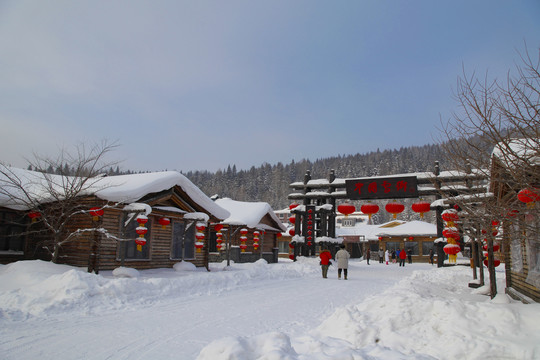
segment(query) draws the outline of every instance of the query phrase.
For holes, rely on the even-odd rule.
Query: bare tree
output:
[[[480,229],[486,230],[489,256],[489,266],[492,290],[491,296],[495,296],[496,292],[492,251],[493,237],[491,221],[503,218],[512,219],[518,212],[534,218],[530,229],[535,231],[538,218],[538,208],[526,208],[517,200],[517,193],[523,188],[539,188],[540,172],[539,164],[540,154],[540,55],[534,60],[526,49],[524,54],[520,54],[520,61],[514,72],[509,71],[504,82],[487,77],[480,78],[474,73],[468,77],[465,73],[458,79],[456,97],[459,107],[452,119],[441,125],[442,143],[454,168],[465,171],[469,166],[489,178],[495,179],[498,186],[489,188],[488,195],[479,195],[463,196],[452,199],[462,210],[468,222],[467,230],[471,236],[477,237]]]
[[[0,197],[2,201],[2,206],[18,210],[31,211],[38,211],[40,215],[37,224],[32,226],[29,231],[41,234],[45,240],[39,245],[50,253],[53,262],[57,262],[60,248],[66,243],[76,240],[80,234],[86,231],[99,231],[99,229],[80,229],[76,231],[68,230],[67,226],[74,217],[81,214],[89,214],[90,206],[82,200],[101,189],[98,184],[107,169],[116,164],[106,160],[106,156],[119,145],[104,140],[89,147],[83,143],[76,145],[72,151],[62,148],[56,158],[46,157],[35,153],[32,160],[28,160],[29,166],[36,171],[27,171],[10,167],[6,165],[0,165]],[[57,173],[51,174],[46,170],[54,169]]]

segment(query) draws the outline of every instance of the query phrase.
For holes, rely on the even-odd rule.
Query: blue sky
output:
[[[463,69],[501,78],[520,61],[517,52],[525,50],[524,41],[535,57],[540,46],[540,1],[458,1],[278,1],[6,1],[0,1],[0,161],[24,168],[34,153],[55,155],[62,146],[68,148],[81,141],[90,144],[106,139],[121,144],[109,157],[122,161],[121,168],[135,170],[217,170],[235,164],[240,170],[263,164],[321,158],[437,142],[440,121],[450,118],[457,105],[452,92]]]

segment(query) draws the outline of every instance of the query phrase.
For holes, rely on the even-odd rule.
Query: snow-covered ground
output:
[[[196,270],[186,263],[172,269],[142,271],[134,278],[114,276],[112,272],[89,274],[81,269],[38,261],[28,261],[0,266],[0,358],[7,359],[292,359],[540,359],[540,304],[525,305],[510,299],[504,294],[504,272],[501,266],[497,274],[500,293],[494,300],[483,294],[487,288],[473,290],[467,286],[472,277],[471,268],[464,266],[440,268],[426,264],[388,265],[351,260],[349,280],[338,280],[335,267],[331,267],[328,279],[322,279],[317,259],[300,258],[298,262],[235,264],[228,268],[223,264],[212,264],[210,272]],[[131,271],[118,271],[127,275]]]

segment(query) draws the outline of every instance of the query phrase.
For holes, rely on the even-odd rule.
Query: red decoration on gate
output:
[[[346,216],[347,216],[355,212],[356,210],[355,206],[349,203],[343,203],[345,204],[338,205],[337,209],[340,213],[345,215]]]
[[[379,210],[379,206],[376,204],[370,203],[366,203],[368,204],[363,204],[360,209],[363,213],[368,215],[369,219],[370,221],[372,216],[372,215],[378,212]]]
[[[224,225],[222,224],[216,224],[215,223],[214,228],[216,232],[219,232],[223,229]]]
[[[425,213],[431,210],[430,208],[431,204],[428,202],[422,201],[418,201],[420,202],[413,203],[412,206],[412,210],[417,213],[419,213],[421,218],[423,218],[424,214]]]
[[[386,204],[385,208],[387,212],[393,214],[393,218],[396,219],[398,214],[404,211],[404,207],[405,208],[403,204],[395,202],[391,202],[387,204]]]
[[[292,203],[294,204],[289,205],[289,209],[291,210],[297,207],[298,206],[300,205],[296,203]]]

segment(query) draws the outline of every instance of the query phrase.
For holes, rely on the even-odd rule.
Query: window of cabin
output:
[[[0,252],[4,252],[12,254],[24,254],[24,233],[26,230],[26,225],[23,217],[15,213],[7,212],[0,212]]]
[[[407,252],[408,255],[409,253],[409,249],[412,250],[412,255],[419,255],[419,246],[418,242],[414,241],[405,241],[404,243],[404,247]],[[429,250],[428,251],[429,253]]]
[[[386,249],[390,251],[395,250],[401,249],[400,248],[400,242],[386,242]]]
[[[538,222],[535,224],[531,224],[528,232],[527,230],[527,257],[529,268],[527,277],[526,282],[533,285],[538,288],[540,288],[540,244],[538,241],[538,232],[540,229],[540,223]]]
[[[284,253],[288,254],[289,252],[289,242],[285,241],[279,241],[278,244],[278,252],[280,253]]]
[[[171,259],[195,259],[195,236],[196,228],[194,222],[174,221],[173,224],[173,235],[172,242]]]
[[[124,248],[125,254],[124,252],[125,259],[130,260],[145,260],[150,259],[150,253],[151,225],[152,220],[149,218],[147,223],[145,225],[149,231],[143,236],[146,240],[146,244],[142,246],[142,251],[137,251],[137,245],[134,240],[140,236],[136,233],[136,229],[139,225],[134,217],[127,225],[124,231],[124,236],[126,239],[130,239],[130,241],[125,241]]]
[[[436,252],[434,248],[434,242],[432,241],[425,241],[423,242],[422,243],[422,253],[424,256],[429,255],[431,249],[434,253]]]
[[[510,243],[511,263],[511,271],[518,273],[523,273],[524,267],[523,262],[522,241],[521,234],[521,230],[518,224],[511,225],[511,239]]]

